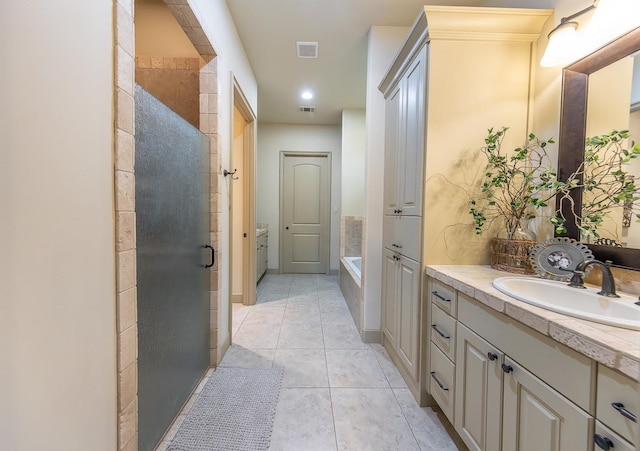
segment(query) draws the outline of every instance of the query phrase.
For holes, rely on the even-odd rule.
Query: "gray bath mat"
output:
[[[282,380],[283,370],[278,368],[264,369],[249,369],[229,367],[218,367],[210,377],[167,449],[171,451],[191,451],[236,450],[240,451],[267,450],[269,446],[273,423]]]

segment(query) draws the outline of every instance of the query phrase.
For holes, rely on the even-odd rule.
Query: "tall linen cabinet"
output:
[[[484,167],[480,151],[489,128],[509,127],[504,148],[514,148],[523,144],[530,130],[533,67],[537,65],[536,42],[552,10],[424,6],[379,87],[386,100],[382,296],[382,321],[383,343],[417,400],[423,405],[429,403],[427,376],[429,359],[428,338],[431,328],[424,269],[426,264],[486,264],[488,260],[488,239],[476,236],[470,220],[468,193]]]

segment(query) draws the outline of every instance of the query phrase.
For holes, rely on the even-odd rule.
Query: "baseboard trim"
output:
[[[231,297],[232,304],[233,303],[244,303],[244,295],[242,294],[233,294]]]
[[[221,346],[218,347],[217,351],[217,361],[215,366],[217,367],[230,347],[231,345],[231,339],[230,335],[227,335]]]
[[[372,330],[362,329],[361,332],[361,338],[363,342],[368,343],[381,343],[382,341],[382,332],[379,330]]]

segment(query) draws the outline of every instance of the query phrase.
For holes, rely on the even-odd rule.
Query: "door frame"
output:
[[[230,199],[229,206],[229,249],[233,249],[233,187],[235,183],[243,183],[243,229],[246,234],[246,239],[243,239],[242,253],[245,268],[242,272],[243,305],[254,305],[256,300],[256,286],[255,282],[256,274],[256,237],[255,233],[256,227],[255,198],[256,124],[256,116],[235,76],[231,74],[233,95],[231,107],[231,118],[236,108],[247,123],[243,131],[243,168],[238,168],[241,175],[237,180],[229,180]],[[229,334],[232,330],[233,272],[233,254],[229,252],[229,313]],[[233,152],[230,154],[230,167],[235,169],[233,162]],[[231,129],[231,143],[233,143],[234,129],[232,120]]]
[[[326,215],[328,222],[326,226],[327,232],[327,246],[322,251],[321,257],[326,263],[326,274],[329,275],[331,270],[331,263],[330,259],[332,218],[331,214],[332,196],[332,152],[316,152],[286,151],[282,150],[280,154],[279,169],[280,173],[279,196],[279,273],[283,275],[284,261],[284,200],[284,162],[286,157],[314,157],[327,158],[328,172],[328,198]]]

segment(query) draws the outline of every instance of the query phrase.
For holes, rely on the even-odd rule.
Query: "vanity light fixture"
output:
[[[582,10],[569,16],[561,18],[560,24],[551,31],[548,36],[548,43],[544,54],[540,63],[542,67],[550,67],[562,65],[575,60],[580,55],[582,48],[581,42],[576,31],[579,25],[574,19],[596,8],[599,0],[595,0],[593,4]]]
[[[562,18],[559,25],[554,28],[548,35],[549,40],[540,64],[544,67],[566,65],[594,51],[608,42],[640,26],[640,0],[594,0],[592,5],[569,16]],[[586,30],[579,35],[577,31],[579,23],[573,19],[595,9],[596,9],[587,26]]]

